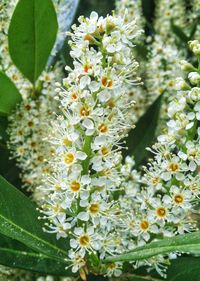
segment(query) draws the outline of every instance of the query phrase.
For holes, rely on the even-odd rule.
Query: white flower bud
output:
[[[200,81],[200,74],[196,72],[191,72],[188,74],[188,78],[193,85],[195,85],[199,83]]]
[[[190,89],[190,87],[182,77],[180,77],[175,80],[176,84],[176,89],[179,90],[186,90]]]
[[[185,71],[189,71],[194,70],[194,69],[193,65],[186,61],[186,60],[182,60],[180,61],[181,69]]]

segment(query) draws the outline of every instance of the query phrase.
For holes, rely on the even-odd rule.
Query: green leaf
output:
[[[167,274],[168,277],[166,281],[197,281],[197,277],[199,277],[200,275],[200,257],[195,257],[197,258],[191,257],[182,257],[172,261],[172,262],[170,266],[168,267]]]
[[[21,99],[22,99],[20,94],[14,83],[7,77],[7,75],[0,71],[0,114],[6,115],[11,113],[11,111],[15,108],[17,103],[21,101]]]
[[[189,38],[180,27],[174,24],[172,20],[171,24],[171,28],[175,35],[182,41],[187,44],[187,43],[189,40]]]
[[[196,254],[200,254],[200,232],[193,232],[195,233],[184,234],[169,238],[166,238],[162,240],[157,242],[153,242],[144,246],[136,248],[134,250],[121,255],[116,256],[107,258],[105,261],[107,262],[124,261],[131,261],[144,259],[161,254],[165,254],[177,251],[180,252],[184,252]]]
[[[56,15],[54,7],[51,0],[19,0],[12,17],[10,25],[8,34],[9,48],[10,54],[13,61],[22,73],[33,83],[35,82],[45,67],[52,48],[54,44],[56,37],[58,27]]]
[[[14,268],[18,268],[27,270],[39,272],[44,274],[63,275],[70,274],[65,269],[66,264],[54,260],[43,254],[39,253],[37,253],[33,251],[17,241],[9,238],[2,235],[0,235],[0,264],[10,267]]]
[[[126,274],[123,274],[119,277],[121,277],[120,280],[125,281],[163,281],[163,279],[161,279],[155,278],[149,275],[142,276],[135,274],[130,274],[124,273]],[[113,281],[118,281],[115,279],[113,279]]]
[[[135,161],[137,166],[141,164],[148,154],[146,147],[151,146],[152,142],[153,142],[157,125],[158,121],[161,103],[162,96],[159,96],[156,100],[149,108],[146,112],[139,120],[136,124],[136,128],[130,131],[127,140],[127,144],[128,150],[124,152],[124,156],[130,155],[134,155]]]
[[[0,116],[0,139],[1,143],[7,140],[7,134],[6,130],[7,130],[8,121],[6,116]]]
[[[0,175],[0,233],[13,239],[17,240],[36,251],[61,262],[63,262],[66,257],[66,251],[67,243],[61,240],[57,241],[53,235],[45,233],[42,228],[43,224],[38,220],[39,213],[36,209],[36,206],[22,193],[10,184],[2,177]]]
[[[148,22],[152,22],[152,21],[154,18],[155,4],[154,0],[141,0],[142,4],[143,14],[144,16]]]

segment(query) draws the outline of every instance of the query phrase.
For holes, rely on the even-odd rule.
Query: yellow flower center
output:
[[[169,171],[175,172],[179,171],[180,168],[178,163],[170,163],[168,167]]]
[[[76,92],[72,92],[71,95],[71,99],[73,100],[77,100],[78,96]]]
[[[101,149],[101,153],[104,157],[105,156],[109,153],[109,149],[105,147],[102,147]]]
[[[147,220],[143,220],[140,224],[140,228],[143,230],[147,230],[149,227],[149,222]]]
[[[80,236],[79,241],[80,245],[83,247],[87,247],[88,246],[90,242],[90,238],[88,234],[84,234]]]
[[[157,208],[156,212],[157,216],[162,218],[166,217],[166,215],[167,213],[165,208],[164,207],[161,207]]]
[[[108,129],[107,125],[103,124],[101,124],[98,128],[98,130],[102,133],[107,133]]]
[[[152,178],[151,181],[153,185],[158,185],[156,184],[160,183],[160,178],[156,176]]]
[[[64,138],[63,140],[63,144],[66,146],[70,146],[72,142],[67,138]]]
[[[184,197],[180,194],[178,194],[174,196],[174,199],[175,203],[180,204],[182,204],[184,201]]]
[[[96,214],[98,213],[100,208],[99,203],[91,203],[89,209],[90,213],[95,215]]]
[[[73,181],[72,181],[70,185],[70,189],[74,192],[78,192],[79,191],[81,186],[80,184],[81,183],[75,180]]]
[[[66,154],[64,160],[64,162],[68,165],[72,164],[75,158],[74,154],[70,152]]]
[[[89,116],[90,112],[88,108],[86,106],[82,106],[84,107],[81,107],[80,111],[80,115],[83,116]]]
[[[107,77],[105,76],[104,75],[101,79],[101,82],[104,87],[111,88],[113,85],[113,81]]]

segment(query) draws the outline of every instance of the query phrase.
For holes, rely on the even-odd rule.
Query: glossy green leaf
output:
[[[0,116],[0,139],[1,143],[5,141],[7,138],[7,134],[6,130],[7,130],[8,121],[6,116]]]
[[[10,25],[8,34],[9,48],[10,54],[13,61],[22,73],[33,83],[35,82],[45,67],[49,56],[55,41],[58,27],[56,15],[54,7],[51,0],[19,0],[12,17]]]
[[[7,75],[0,71],[0,114],[6,115],[11,113],[11,111],[15,108],[17,103],[21,101],[21,96],[18,90],[15,85],[7,76]]]
[[[167,273],[167,277],[166,281],[197,281],[200,276],[200,257],[182,257],[172,261],[170,266],[168,268]]]
[[[132,129],[129,133],[129,135],[127,139],[127,144],[128,150],[124,152],[124,156],[129,155],[134,155],[136,165],[140,165],[145,158],[148,154],[146,147],[151,146],[155,136],[155,133],[158,121],[161,103],[162,96],[161,96],[156,99],[156,100],[149,108],[146,112],[139,120],[136,124],[136,128]]]
[[[5,236],[0,233],[0,264],[13,268],[23,269],[40,273],[45,274],[69,276],[71,275],[71,270],[65,270],[66,264],[52,259],[44,254],[38,253],[27,247],[23,244],[17,241]]]
[[[70,273],[65,270],[65,268],[66,264],[60,262],[52,259],[47,256],[43,254],[34,252],[29,250],[28,248],[23,250],[12,248],[4,247],[0,247],[0,264],[13,268],[18,268],[37,272],[45,274],[60,275],[65,275]]]
[[[22,193],[10,184],[2,177],[0,177],[0,233],[13,239],[17,240],[36,251],[61,262],[63,262],[66,257],[66,242],[62,241],[61,240],[57,241],[53,235],[45,233],[42,228],[43,223],[38,220],[39,213],[36,209],[36,206]]]
[[[200,232],[195,232],[193,233],[185,234],[170,238],[166,238],[162,240],[157,242],[153,242],[142,247],[139,247],[135,249],[134,250],[121,255],[116,256],[107,258],[106,260],[107,262],[112,261],[112,262],[117,261],[131,261],[144,259],[161,254],[165,254],[177,251],[182,252],[184,252],[196,254],[200,254]]]

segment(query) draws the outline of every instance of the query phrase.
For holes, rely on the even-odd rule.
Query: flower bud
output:
[[[187,60],[182,60],[180,61],[181,69],[184,71],[190,71],[194,70],[194,69],[193,65],[186,61]]]
[[[193,85],[198,84],[200,81],[200,74],[196,72],[191,72],[188,74],[188,78]]]
[[[176,89],[179,90],[183,90],[183,91],[191,89],[190,88],[190,87],[183,78],[180,77],[176,79]]]

